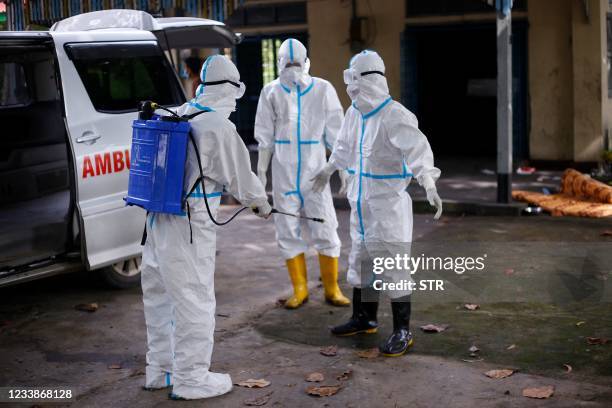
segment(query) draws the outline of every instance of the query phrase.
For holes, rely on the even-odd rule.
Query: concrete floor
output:
[[[311,300],[296,312],[274,306],[277,299],[289,295],[288,277],[275,245],[273,224],[247,214],[219,231],[216,285],[218,305],[216,339],[212,370],[230,373],[235,383],[250,378],[266,378],[272,385],[263,389],[234,388],[230,394],[207,401],[169,402],[166,391],[147,392],[140,389],[144,379],[145,329],[140,291],[136,289],[120,291],[106,289],[88,274],[66,275],[0,290],[0,386],[64,386],[76,389],[79,398],[71,407],[118,407],[185,406],[244,407],[244,400],[270,393],[269,407],[427,407],[432,406],[485,407],[543,406],[560,407],[605,407],[612,398],[612,344],[588,346],[585,337],[612,338],[612,302],[608,270],[597,279],[603,282],[597,302],[585,301],[554,304],[546,299],[516,302],[503,301],[482,303],[480,309],[470,313],[461,308],[462,302],[415,302],[412,327],[416,337],[415,350],[401,358],[360,359],[354,351],[376,345],[390,330],[389,308],[385,301],[380,312],[381,329],[377,335],[339,339],[328,334],[327,326],[344,320],[351,311],[327,306],[322,300],[315,254],[308,253]],[[415,240],[448,239],[486,242],[571,241],[594,246],[612,243],[612,239],[601,232],[612,229],[612,221],[541,217],[445,217],[435,224],[429,215],[415,216]],[[324,398],[307,396],[304,377],[313,371],[325,374],[324,384],[342,384],[339,394]],[[555,385],[555,395],[548,400],[532,400],[521,396],[523,387]],[[341,267],[345,273],[348,248],[348,212],[339,211],[340,234],[344,244]],[[495,368],[513,368],[521,371],[508,378],[493,381],[482,373]],[[452,325],[444,333],[424,334],[417,327],[426,323],[446,323]],[[94,313],[76,311],[74,305],[96,301],[101,307]],[[320,346],[335,345],[339,347],[337,357],[324,357],[319,352]],[[469,357],[468,349],[473,343],[481,349],[477,358]],[[352,370],[352,377],[344,382],[335,378],[345,370]],[[525,279],[532,279],[542,268],[524,272]],[[563,364],[570,364],[574,370],[568,374]],[[514,258],[508,254],[507,264],[513,266]],[[343,283],[345,294],[351,293]],[[517,267],[518,277],[524,273]]]

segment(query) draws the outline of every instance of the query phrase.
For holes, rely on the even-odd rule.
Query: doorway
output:
[[[496,82],[497,68],[496,33],[495,22],[448,25],[406,27],[403,48],[404,55],[403,70],[403,103],[418,116],[420,129],[427,135],[435,154],[448,157],[483,157],[495,159],[496,155],[497,128]],[[522,21],[513,22],[513,153],[515,162],[528,158],[527,71],[527,23]]]

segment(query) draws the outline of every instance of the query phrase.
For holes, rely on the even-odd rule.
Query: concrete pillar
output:
[[[573,159],[578,162],[583,161],[595,161],[600,160],[603,146],[604,122],[605,117],[604,110],[608,103],[607,99],[606,60],[606,47],[607,43],[605,32],[607,5],[607,0],[586,0],[584,1],[572,1],[572,44],[573,66],[573,92],[574,130]]]

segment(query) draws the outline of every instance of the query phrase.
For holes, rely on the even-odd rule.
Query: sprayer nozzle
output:
[[[158,109],[159,107],[159,105],[157,103],[153,102],[150,103],[150,104],[153,109]]]

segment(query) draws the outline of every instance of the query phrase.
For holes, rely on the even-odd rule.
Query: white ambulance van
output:
[[[142,237],[145,213],[142,209],[125,206],[130,162],[131,125],[136,116],[137,103],[141,100],[153,100],[168,107],[183,104],[186,98],[166,49],[233,47],[241,38],[220,22],[195,18],[155,18],[145,12],[133,10],[107,10],[78,15],[58,22],[47,32],[0,32],[0,286],[76,270],[99,271],[108,282],[118,288],[138,284]]]

